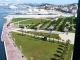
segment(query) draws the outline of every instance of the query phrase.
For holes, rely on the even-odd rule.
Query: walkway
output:
[[[16,45],[14,43],[10,35],[6,26],[4,26],[3,29],[2,38],[4,42],[5,46],[6,53],[7,59],[8,60],[27,60],[24,56],[20,51]]]
[[[59,34],[59,35],[61,38],[62,39],[66,41],[66,40],[70,39],[72,45],[73,43],[74,45],[74,41],[75,33],[71,33],[69,32],[67,36],[65,32],[63,35],[63,32],[53,31],[52,32],[44,30],[40,30],[28,29],[24,30],[27,31],[32,31],[37,32],[50,33]],[[14,28],[9,31],[12,31],[21,30],[21,28],[14,29]]]
[[[27,60],[20,50],[15,44],[13,41],[13,40],[10,34],[9,33],[9,29],[7,28],[7,24],[10,23],[10,22],[12,18],[10,17],[8,21],[7,19],[7,21],[3,28],[2,35],[2,41],[4,42],[6,55],[7,56],[7,60]]]
[[[6,53],[7,57],[7,60],[28,60],[24,57],[22,57],[23,55],[18,48],[14,43],[10,35],[6,26],[4,26],[3,31],[2,37],[5,44]]]

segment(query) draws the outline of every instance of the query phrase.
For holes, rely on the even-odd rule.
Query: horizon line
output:
[[[4,2],[0,2],[0,4],[49,4],[58,5],[62,5],[73,4],[78,4],[78,2],[72,3],[60,4],[48,3],[14,3],[10,2],[6,3]]]

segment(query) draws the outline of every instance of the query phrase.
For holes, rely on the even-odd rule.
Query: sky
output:
[[[32,4],[39,3],[37,4],[43,3],[57,4],[55,5],[59,4],[57,5],[65,4],[78,3],[78,0],[0,0],[0,3],[34,3]]]

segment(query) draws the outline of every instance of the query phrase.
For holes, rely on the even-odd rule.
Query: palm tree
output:
[[[32,23],[33,25],[33,22]]]
[[[34,35],[32,36],[36,38],[36,34],[35,33],[31,33]]]
[[[51,35],[48,35],[49,39],[50,42],[50,39]]]
[[[23,36],[23,29],[21,29],[22,34]]]
[[[67,40],[62,53],[60,57],[62,59],[60,60],[64,60],[65,56],[67,53],[68,49],[68,45],[70,41],[71,40]],[[62,40],[62,44],[63,42],[65,40]]]
[[[26,35],[26,31],[24,31],[25,36]]]
[[[62,45],[64,41],[62,38]]]
[[[58,43],[61,43],[59,41],[62,39],[58,36],[57,39],[58,39]]]
[[[39,37],[38,32],[37,34],[36,32],[36,37],[40,38]]]
[[[63,51],[60,57],[61,60],[64,60],[64,53]]]
[[[68,46],[70,44],[70,40],[68,39],[66,42],[66,46]]]
[[[60,60],[64,60],[66,53],[65,48],[62,53],[60,58],[62,59]]]
[[[43,39],[43,34],[42,33],[40,34],[42,37]]]
[[[37,37],[35,32],[34,34],[33,32],[34,37],[36,38]]]
[[[69,39],[67,40],[70,45],[70,43],[71,41]]]
[[[63,55],[66,55],[67,54],[69,42],[71,40],[67,40],[65,46],[64,45]]]
[[[43,22],[42,20],[41,23]]]
[[[54,39],[55,38],[51,38],[54,40],[51,41],[55,42]]]
[[[32,31],[31,33],[30,33],[33,38],[33,36]]]

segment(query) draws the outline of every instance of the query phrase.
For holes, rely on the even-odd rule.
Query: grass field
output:
[[[15,42],[18,47],[21,46],[22,46],[22,52],[28,60],[30,60],[30,57],[33,57],[33,60],[51,60],[51,58],[54,58],[54,54],[56,53],[56,49],[60,46],[58,46],[59,44],[58,43],[54,43],[46,41],[42,41],[42,40],[37,38],[33,38],[29,36],[22,35],[17,33],[11,32],[12,33],[12,37],[15,38]],[[72,49],[73,51],[73,45],[70,45],[69,48],[69,50],[65,58],[65,60],[70,60],[71,54]]]
[[[24,20],[28,19],[30,18],[13,18],[11,22],[11,23]]]
[[[51,38],[55,38],[59,36],[59,34],[47,33],[40,32],[36,32],[28,31],[28,33],[31,33],[36,35],[37,33],[37,35],[46,36],[50,36]]]
[[[45,19],[35,18],[13,18],[12,20],[12,24],[14,22],[23,21],[21,22],[19,23],[21,24],[33,24],[42,23],[46,21]],[[22,20],[27,20],[25,21]]]
[[[42,30],[48,30],[48,28],[52,25],[56,24],[54,28],[55,31],[63,31],[65,26],[67,26],[64,24],[67,24],[65,23],[69,21],[71,24],[70,26],[73,27],[77,24],[75,24],[75,18],[74,20],[72,16],[72,18],[70,17],[71,18],[64,17],[59,19],[54,23],[53,20],[54,22],[54,19],[44,18],[45,19],[41,18],[13,18],[13,21],[12,19],[11,23],[16,22],[20,21],[19,22],[20,25],[18,26],[21,27],[21,26],[29,24],[28,29],[34,29],[35,25],[41,24],[43,25],[39,28]],[[74,30],[70,28],[69,27],[70,32],[75,33],[75,30]],[[53,21],[51,21],[52,19]],[[62,25],[61,23],[62,21]]]
[[[34,24],[41,23],[41,24],[46,21],[45,19],[41,19],[31,18],[30,20],[26,21],[20,22],[20,24]]]

